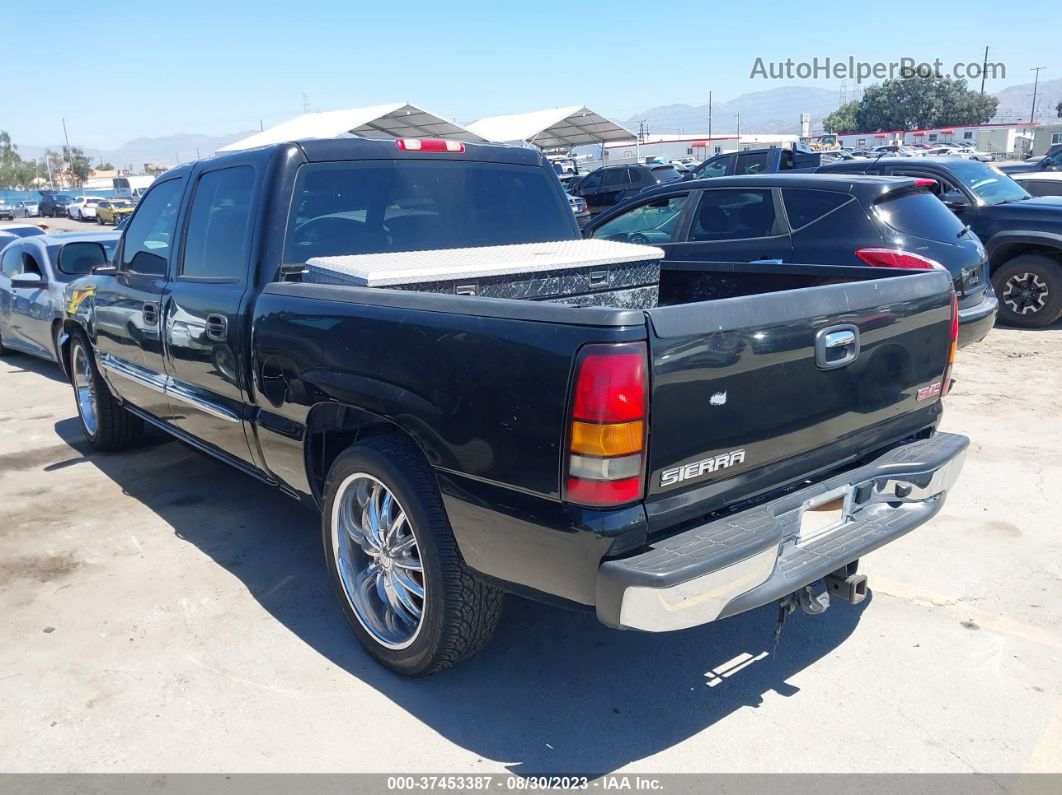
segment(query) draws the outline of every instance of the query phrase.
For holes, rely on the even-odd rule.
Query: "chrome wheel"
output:
[[[333,553],[345,596],[362,627],[380,644],[390,649],[404,649],[412,644],[421,630],[427,598],[423,569],[415,532],[406,513],[395,497],[381,481],[366,473],[356,473],[347,477],[339,487],[333,505],[331,520],[331,540]]]
[[[97,406],[92,367],[88,352],[78,343],[74,348],[71,362],[72,378],[77,400],[79,414],[89,436],[95,436],[97,428]]]
[[[1024,272],[1010,277],[1005,284],[1001,297],[1005,304],[1016,314],[1021,315],[1042,310],[1046,304],[1049,296],[1048,284],[1037,274],[1030,272]]]

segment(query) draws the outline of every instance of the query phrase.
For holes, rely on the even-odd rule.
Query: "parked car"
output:
[[[134,205],[131,200],[119,199],[105,199],[100,201],[96,204],[95,211],[96,219],[99,225],[104,225],[109,223],[117,226],[122,219],[132,213],[134,209]]]
[[[15,209],[13,205],[7,203],[5,199],[0,199],[0,220],[13,220],[15,216]]]
[[[1057,144],[1050,147],[1045,155],[1029,158],[1024,161],[998,164],[998,168],[1003,172],[1011,175],[1023,172],[1027,173],[1062,170],[1062,144]]]
[[[647,188],[682,179],[681,175],[669,164],[646,165],[642,164],[620,166],[606,166],[589,173],[569,189],[570,193],[585,200],[591,213],[595,214],[615,205]]]
[[[699,179],[774,173],[797,169],[809,169],[817,167],[826,160],[846,157],[838,150],[827,152],[813,152],[809,150],[770,147],[768,148],[722,153],[707,159],[686,175],[686,179]]]
[[[4,227],[3,231],[11,235],[21,238],[40,235],[44,235],[46,231],[37,226],[29,225],[14,225]]]
[[[38,202],[31,200],[20,200],[14,204],[14,217],[18,217],[25,218],[34,217],[39,215]]]
[[[579,245],[577,225],[548,161],[531,149],[467,143],[347,138],[276,144],[183,165],[160,176],[141,201],[119,243],[114,265],[68,285],[67,358],[81,430],[96,450],[122,450],[153,425],[320,510],[326,565],[344,615],[368,653],[395,672],[418,675],[452,665],[481,649],[498,623],[504,590],[591,611],[612,627],[664,632],[699,625],[777,601],[820,612],[830,599],[860,602],[866,589],[854,561],[936,515],[958,475],[969,440],[937,431],[958,327],[951,282],[945,271],[854,268],[843,278],[829,269],[791,276],[785,293],[762,281],[755,266],[735,264],[724,277],[687,263],[660,271],[661,301],[647,310],[495,298],[439,287],[437,292],[308,283],[307,276],[326,265],[388,270],[392,279],[411,258],[443,280],[483,247],[531,243],[539,264]],[[651,264],[658,251],[624,246],[624,257]],[[594,265],[602,290],[616,271],[605,261]]]
[[[566,193],[567,198],[577,221],[580,227],[584,226],[589,220],[591,216],[586,201],[583,199]]]
[[[1021,327],[1044,327],[1062,317],[1062,200],[1054,197],[1034,198],[1016,182],[997,168],[978,161],[952,158],[921,158],[916,159],[892,159],[880,162],[831,164],[820,168],[819,173],[864,173],[905,176],[932,180],[941,200],[984,242],[990,261],[990,277],[1000,302],[999,317],[1009,324]]]
[[[1062,171],[1049,171],[1047,172],[1026,172],[1008,173],[1008,175],[1034,197],[1052,196],[1057,197],[1062,196]]]
[[[54,362],[60,362],[59,352],[65,339],[63,328],[65,314],[63,302],[65,286],[74,279],[91,271],[92,267],[104,264],[117,242],[118,235],[111,233],[62,233],[28,237],[9,244],[0,253],[0,356],[16,352],[26,353]]]
[[[67,213],[70,218],[76,220],[83,221],[96,218],[96,206],[99,202],[105,200],[100,197],[84,196],[81,196],[72,198],[66,208]]]
[[[42,217],[68,217],[67,208],[70,202],[70,197],[62,194],[44,193],[41,197],[38,207],[39,213]]]
[[[926,269],[939,262],[952,277],[960,308],[959,347],[982,340],[994,325],[998,304],[989,282],[987,256],[982,244],[930,193],[912,179],[832,177],[792,172],[780,174],[704,179],[656,188],[596,217],[582,230],[585,237],[660,246],[670,262],[758,263],[761,272],[779,276],[800,272],[795,266],[805,263],[838,267],[842,276],[854,268],[876,267]]]

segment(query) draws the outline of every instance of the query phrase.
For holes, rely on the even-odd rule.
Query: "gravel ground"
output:
[[[396,678],[377,667],[356,644],[333,601],[320,552],[318,519],[285,497],[172,441],[112,456],[91,451],[82,440],[70,391],[53,366],[19,355],[0,360],[0,772],[39,771],[624,772],[793,771],[1062,772],[1062,328],[1036,332],[996,329],[984,343],[961,351],[943,428],[974,440],[962,478],[938,518],[864,560],[873,596],[858,608],[839,603],[821,617],[794,616],[775,652],[771,643],[776,610],[770,607],[698,629],[663,636],[616,632],[580,615],[510,599],[502,628],[485,652],[458,669],[419,682]]]

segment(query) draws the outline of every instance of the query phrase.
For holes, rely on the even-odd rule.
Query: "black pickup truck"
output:
[[[483,647],[495,627],[505,591],[591,611],[612,627],[660,631],[696,626],[775,601],[819,611],[829,595],[858,602],[866,588],[855,561],[936,515],[959,472],[969,441],[937,431],[957,334],[955,299],[947,272],[823,267],[760,275],[749,264],[663,263],[656,306],[638,309],[308,283],[306,261],[324,255],[401,252],[579,239],[579,231],[553,169],[541,155],[524,148],[412,140],[337,139],[286,143],[181,166],[159,177],[139,204],[109,265],[69,285],[62,347],[85,435],[101,451],[126,448],[154,425],[321,511],[324,553],[341,606],[355,634],[374,657],[400,674],[421,674],[451,665]]]

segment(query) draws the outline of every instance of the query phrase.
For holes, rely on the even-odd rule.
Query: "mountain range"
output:
[[[841,98],[838,91],[819,88],[788,86],[743,94],[730,100],[713,102],[712,111],[712,133],[732,133],[736,131],[740,112],[740,128],[746,132],[799,134],[800,130],[800,113],[811,113],[812,129],[820,128],[822,118],[838,107]],[[145,163],[172,164],[209,156],[220,147],[256,132],[252,130],[216,136],[184,133],[158,137],[138,137],[114,149],[84,148],[95,163],[109,162],[118,167],[140,171]],[[643,121],[651,134],[705,133],[708,126],[708,103],[703,105],[673,104],[650,108],[619,122],[632,131],[638,131]],[[996,121],[1027,121],[1031,108],[1033,83],[1006,87],[995,94],[1000,100]],[[1040,83],[1037,92],[1037,120],[1043,122],[1057,121],[1055,107],[1062,99],[1062,78]],[[19,145],[19,152],[25,160],[42,156],[46,148],[61,150],[60,143],[48,146]]]

